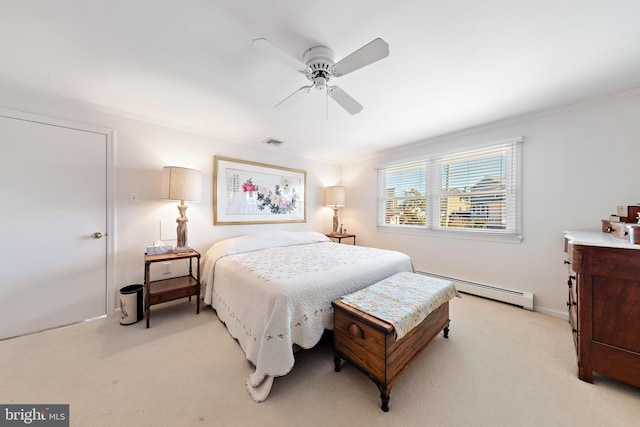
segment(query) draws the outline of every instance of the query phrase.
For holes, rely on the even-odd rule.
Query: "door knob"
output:
[[[99,239],[103,237],[102,233],[98,232],[94,232],[91,236],[95,239]]]

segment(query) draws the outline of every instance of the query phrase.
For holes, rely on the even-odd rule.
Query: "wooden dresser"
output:
[[[569,268],[568,295],[569,320],[573,331],[578,361],[578,377],[584,381],[592,383],[594,372],[640,387],[640,245],[615,237],[608,233],[577,231],[565,233],[565,250],[567,257],[565,261]]]

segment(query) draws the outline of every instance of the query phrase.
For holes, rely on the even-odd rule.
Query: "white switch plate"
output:
[[[138,194],[134,192],[130,192],[129,197],[129,202],[132,204],[138,204],[139,202]]]
[[[160,239],[164,242],[173,240],[177,240],[177,224],[175,220],[165,219],[160,220]]]

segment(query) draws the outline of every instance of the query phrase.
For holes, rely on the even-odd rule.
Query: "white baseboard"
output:
[[[534,310],[533,299],[533,292],[519,291],[493,286],[464,280],[443,276],[433,274],[426,272],[417,271],[417,273],[437,278],[453,281],[458,291],[495,300],[519,306],[532,311]]]

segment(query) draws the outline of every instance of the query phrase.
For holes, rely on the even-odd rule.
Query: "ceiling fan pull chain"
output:
[[[327,85],[325,93],[325,118],[327,122],[328,120],[328,104],[329,90],[329,86]]]

